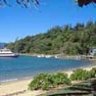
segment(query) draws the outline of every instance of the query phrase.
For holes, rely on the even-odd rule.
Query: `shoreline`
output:
[[[74,70],[79,69],[84,69],[88,71],[95,67],[96,67],[96,64],[94,64],[90,65],[92,64],[83,66],[80,67],[72,68],[64,70],[59,70],[50,72],[46,72],[47,73],[52,73],[63,72],[64,74],[64,72],[68,74],[72,73]],[[38,75],[37,73],[36,75],[28,76],[19,78],[15,78],[11,79],[10,77],[10,79],[2,80],[0,81],[0,85],[8,83],[14,82],[18,81],[17,82],[19,81],[28,80],[32,79],[31,80],[35,77],[34,76]],[[40,72],[40,73],[44,73],[44,72]]]
[[[34,80],[33,79],[34,76],[30,76],[28,77],[24,77],[13,79],[9,79],[0,81],[0,85],[7,84],[8,83],[12,83],[20,81],[30,80]]]
[[[21,76],[23,77],[18,77],[16,78],[15,76],[12,78],[9,77],[8,79],[3,79],[3,77],[0,81],[0,84],[8,82],[19,81],[20,80],[29,79],[33,77],[34,75],[35,74],[28,76],[25,77]],[[88,67],[91,66],[89,67],[96,65],[94,63],[96,62],[93,61],[91,62],[87,60],[87,61],[91,63],[87,65],[85,64],[80,67],[70,68],[68,68],[60,70],[53,70],[52,68],[53,71],[50,71],[51,74],[51,72],[53,73],[65,71],[63,72],[67,72],[66,71],[70,72],[70,70],[75,70],[75,69]],[[49,72],[48,70],[46,73],[49,73]],[[24,54],[23,54],[24,56],[26,55]],[[27,56],[29,56],[28,53]],[[42,73],[44,72],[39,72]],[[92,66],[91,64],[92,62]],[[30,56],[31,56],[31,55],[30,54]],[[48,58],[49,58],[49,57],[48,56]],[[61,60],[61,59],[60,58],[60,60]],[[36,77],[36,74],[35,75]]]
[[[6,96],[6,95],[14,93],[14,94],[17,93],[18,93],[16,96],[36,96],[41,94],[45,92],[46,91],[40,91],[42,90],[36,91],[29,91],[28,88],[28,84],[32,81],[33,77],[29,78],[28,76],[27,78],[19,79],[15,81],[13,81],[2,83],[0,85],[0,96]],[[67,73],[69,77],[71,75],[74,70],[79,69],[79,68],[75,68],[75,69],[63,71],[57,71],[60,72]],[[82,68],[84,69],[89,71],[90,69],[91,71],[91,69],[96,67],[95,63],[94,66],[90,66],[92,65],[84,67]],[[20,91],[21,93],[20,95],[19,93]],[[14,96],[16,95],[11,95]],[[83,67],[79,67],[81,68]],[[55,71],[54,73],[56,73]]]
[[[23,80],[11,81],[13,82],[8,82],[1,84],[0,85],[0,96],[35,96],[45,93],[46,91],[39,90],[35,91],[32,91],[28,90],[28,84],[33,80],[31,79],[23,79],[25,80],[21,79]]]
[[[95,56],[92,58],[91,59],[89,55],[69,55],[55,54],[37,54],[33,53],[35,54],[31,53],[21,53],[18,55],[23,56],[34,56],[32,57],[43,58],[41,57],[46,58],[52,58],[52,57],[56,59],[70,59],[79,60],[83,60],[96,61],[96,56]]]
[[[85,66],[77,68],[71,69],[73,70],[63,71],[63,72],[67,73],[69,77],[70,77],[70,76],[73,72],[73,71],[77,69],[81,69],[89,71],[93,68],[96,68],[96,64],[93,65],[95,66],[88,65],[90,66]]]

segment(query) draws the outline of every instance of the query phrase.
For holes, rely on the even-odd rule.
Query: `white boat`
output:
[[[44,54],[41,54],[36,56],[39,58],[41,58],[45,56]]]
[[[53,56],[51,55],[45,55],[45,58],[51,58]]]
[[[17,53],[13,53],[10,49],[4,48],[2,49],[0,49],[0,57],[15,57],[19,56]]]

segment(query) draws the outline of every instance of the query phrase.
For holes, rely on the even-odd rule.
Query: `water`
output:
[[[25,77],[29,77],[43,72],[51,72],[64,70],[68,70],[70,69],[79,67],[87,65],[85,66],[87,66],[91,64],[89,61],[81,60],[64,60],[52,58],[40,58],[29,56],[20,56],[17,58],[0,58],[0,82],[6,81],[15,80]]]

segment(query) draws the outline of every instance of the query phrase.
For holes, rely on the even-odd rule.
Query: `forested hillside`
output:
[[[47,31],[46,33],[40,34],[33,36],[28,36],[23,39],[17,41],[13,43],[8,44],[8,46],[7,47],[14,51],[17,51],[21,53],[29,53],[46,54],[60,54],[62,53],[71,55],[80,54],[87,54],[90,48],[95,47],[96,47],[96,21],[95,23],[91,22],[86,23],[88,24],[79,24],[79,23],[75,26],[74,27],[67,25],[62,27],[58,26],[55,27]]]

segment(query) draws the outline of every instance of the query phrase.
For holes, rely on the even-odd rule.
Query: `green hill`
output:
[[[79,24],[79,22],[76,26],[72,27],[67,25],[62,27],[58,26],[55,27],[47,31],[46,33],[40,34],[33,36],[28,36],[23,39],[21,39],[13,43],[8,44],[8,46],[6,46],[14,51],[15,50],[16,50],[21,53],[29,53],[46,54],[58,54],[62,53],[71,55],[80,54],[87,54],[90,48],[92,47],[96,47],[96,21],[95,23],[91,22],[86,23],[88,24]]]

